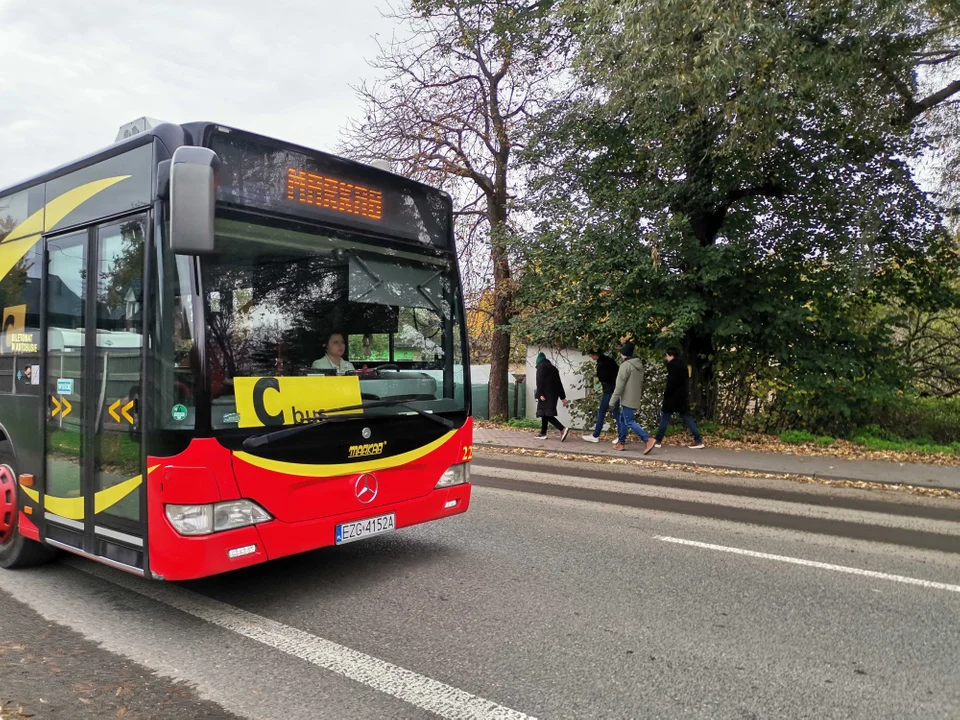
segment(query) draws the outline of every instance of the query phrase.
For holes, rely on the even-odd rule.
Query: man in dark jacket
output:
[[[541,418],[542,428],[536,439],[547,439],[548,422],[561,431],[561,442],[567,438],[569,431],[557,418],[557,405],[560,400],[566,407],[568,403],[558,369],[540,352],[536,358],[536,380],[535,397],[537,401],[536,416]]]
[[[619,368],[616,362],[611,358],[596,350],[590,351],[590,356],[596,363],[596,370],[597,378],[601,384],[602,394],[595,427],[593,434],[589,435],[583,435],[582,439],[588,442],[597,443],[604,425],[609,407],[611,398],[614,391]]]
[[[686,366],[680,359],[675,349],[666,352],[667,370],[667,379],[663,402],[660,422],[656,437],[656,447],[660,447],[667,430],[672,414],[676,413],[680,415],[684,423],[693,435],[694,441],[689,447],[693,449],[700,449],[704,447],[701,434],[689,413],[688,388],[688,371]]]

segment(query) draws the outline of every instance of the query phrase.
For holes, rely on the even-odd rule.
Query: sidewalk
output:
[[[561,444],[557,432],[551,429],[548,440],[536,440],[533,431],[523,431],[475,428],[474,441],[479,448],[485,446],[539,450],[635,460],[661,461],[673,464],[754,472],[799,475],[827,479],[899,484],[960,491],[960,467],[938,466],[919,463],[900,463],[872,460],[854,460],[817,456],[805,456],[714,448],[692,450],[682,446],[666,445],[643,457],[641,444],[634,442],[628,443],[626,451],[616,451],[608,439],[597,443],[588,443],[572,430],[566,441]]]

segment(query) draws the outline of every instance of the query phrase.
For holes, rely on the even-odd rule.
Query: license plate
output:
[[[335,529],[335,545],[343,544],[392,531],[396,529],[394,512],[389,514],[337,525]]]

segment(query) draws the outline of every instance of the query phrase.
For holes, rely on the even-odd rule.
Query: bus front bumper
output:
[[[188,537],[178,534],[164,517],[161,527],[153,524],[150,541],[151,574],[156,578],[174,581],[192,580],[255,565],[267,561],[337,544],[337,526],[394,513],[396,530],[467,512],[471,497],[471,484],[465,483],[434,490],[423,497],[374,508],[360,509],[338,515],[293,523],[274,520],[257,525],[198,537]]]

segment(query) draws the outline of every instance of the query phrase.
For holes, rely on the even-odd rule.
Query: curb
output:
[[[941,485],[934,482],[912,483],[900,482],[871,478],[856,477],[842,474],[830,475],[814,472],[799,472],[779,471],[735,465],[722,465],[683,460],[663,459],[640,455],[628,456],[623,459],[637,460],[644,462],[657,462],[667,465],[705,469],[712,469],[736,472],[745,472],[793,477],[802,477],[828,481],[859,482],[870,483],[895,487],[914,487],[932,490],[940,490],[958,492],[960,488]],[[622,457],[586,451],[569,451],[541,448],[531,448],[495,443],[474,441],[477,448],[495,448],[509,450],[527,450],[546,453],[554,456],[569,455],[578,455],[590,457],[609,458]]]

